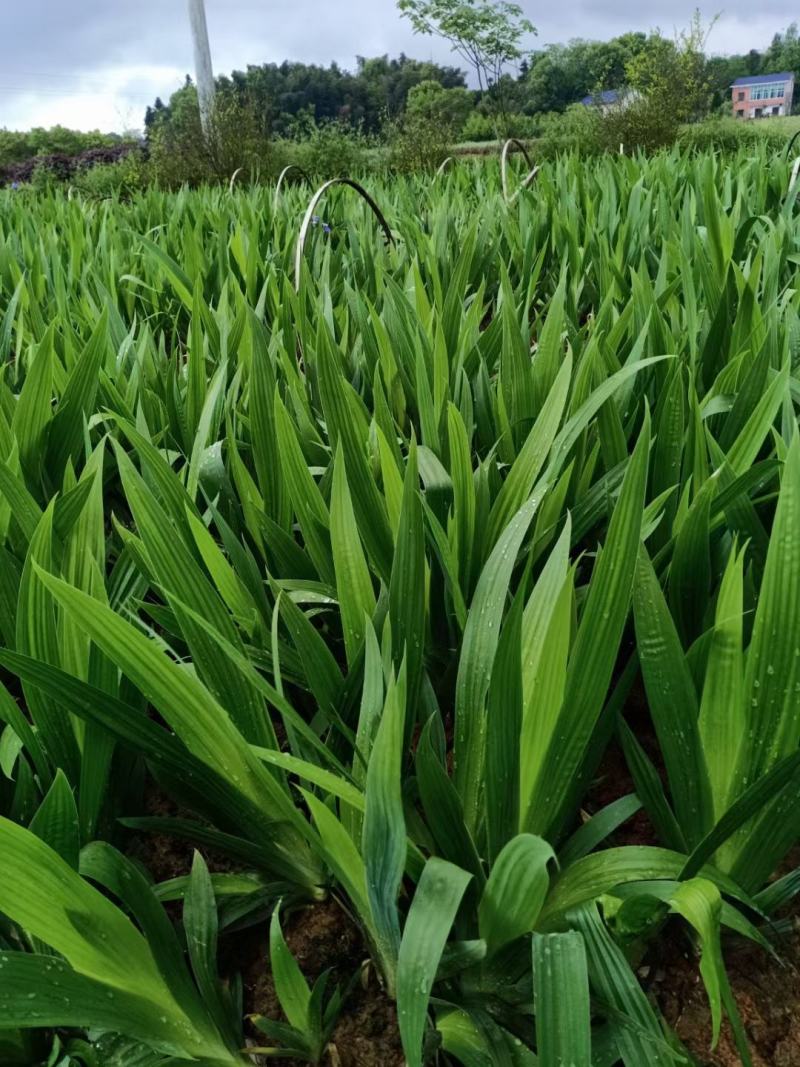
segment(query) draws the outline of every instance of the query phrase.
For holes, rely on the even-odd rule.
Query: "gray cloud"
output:
[[[60,122],[78,127],[120,128],[140,125],[145,106],[157,95],[167,98],[193,66],[185,0],[0,0],[0,125],[15,128]],[[206,0],[215,71],[222,73],[254,63],[291,59],[353,66],[357,55],[406,54],[456,63],[444,41],[415,36],[396,10],[394,0],[345,0],[337,4],[313,0]],[[542,5],[522,0],[522,5],[539,30],[535,47],[576,37],[604,39],[631,29],[647,30],[659,26],[666,34],[689,23],[695,2],[641,4],[631,0]],[[750,0],[731,0],[710,39],[710,50],[721,53],[766,46],[774,33],[785,28],[798,13],[794,0],[764,0],[755,16]]]

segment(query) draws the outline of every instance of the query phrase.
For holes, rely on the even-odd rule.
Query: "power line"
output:
[[[65,80],[78,81],[84,84],[94,84],[106,90],[108,83],[106,79],[108,74],[127,69],[123,66],[118,67],[110,67],[104,72],[95,71],[89,74],[68,74],[67,72],[37,71],[17,68],[13,69],[4,68],[3,73],[15,80],[19,77],[45,78],[58,81]],[[165,76],[174,71],[176,76],[183,76],[183,71],[178,74],[178,67],[164,67]],[[154,66],[154,71],[160,73],[161,68]]]
[[[26,77],[45,78],[59,80],[77,80],[82,82],[86,80],[86,75],[82,74],[53,71],[40,71],[18,68],[6,68],[5,73],[9,74],[13,77],[19,76]]]
[[[157,91],[142,90],[130,91],[122,88],[110,91],[107,85],[104,89],[72,90],[62,90],[54,88],[31,86],[10,86],[0,85],[0,93],[5,93],[11,95],[48,95],[58,97],[94,97],[100,95],[110,95],[136,99],[152,99]]]

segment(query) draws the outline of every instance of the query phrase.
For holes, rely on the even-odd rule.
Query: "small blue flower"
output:
[[[313,226],[317,226],[318,225],[320,221],[320,217],[317,215],[313,215],[311,219],[311,222]]]
[[[13,181],[11,184],[10,188],[13,190],[18,190],[20,187],[20,183],[17,181]]]
[[[329,234],[332,232],[332,228],[330,224],[326,223],[323,223],[323,231],[325,234]]]

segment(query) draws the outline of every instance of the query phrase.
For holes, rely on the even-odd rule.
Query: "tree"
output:
[[[651,34],[642,51],[629,61],[626,67],[627,82],[633,93],[627,100],[606,110],[600,128],[600,143],[607,148],[614,148],[621,143],[627,147],[651,150],[674,142],[681,124],[699,117],[707,112],[711,96],[711,79],[704,49],[711,27],[704,28],[700,16],[696,14],[687,30],[678,34],[674,40],[666,39],[658,32]]]
[[[169,111],[159,95],[156,99],[153,105],[147,107],[144,120],[145,134],[159,122],[163,120],[164,115]]]
[[[151,109],[151,123],[147,131],[151,165],[158,180],[165,185],[197,184],[203,181],[226,179],[241,166],[251,175],[260,169],[268,170],[270,165],[270,145],[259,120],[246,98],[242,100],[227,81],[221,89],[218,82],[214,110],[208,130],[204,131],[201,126],[196,88],[188,78],[184,85],[170,96],[169,105]]]
[[[630,32],[605,42],[573,39],[566,45],[550,45],[533,55],[530,71],[526,80],[527,98],[525,109],[529,113],[561,111],[584,97],[605,89],[619,89],[626,85],[626,65],[645,47],[647,38],[644,33]]]
[[[231,91],[259,117],[265,134],[291,136],[309,115],[316,123],[342,122],[360,128],[366,133],[378,133],[387,117],[398,117],[404,110],[408,93],[413,86],[423,81],[433,80],[448,88],[465,86],[463,73],[456,68],[413,59],[403,55],[393,59],[385,55],[372,58],[358,57],[356,71],[347,71],[333,63],[328,67],[291,62],[247,66],[247,70],[216,78],[218,92]]]
[[[446,89],[457,87],[465,88],[464,74],[455,67],[443,67],[430,62],[416,60],[402,54],[397,58],[390,59],[387,55],[371,58],[357,57],[358,68],[353,76],[354,82],[363,94],[365,111],[363,120],[365,131],[376,132],[387,118],[396,118],[406,109],[409,92],[419,84],[431,82]]]
[[[708,58],[707,67],[707,73],[711,95],[711,109],[717,113],[723,110],[724,114],[730,114],[731,102],[731,86],[735,79],[752,73],[746,56],[716,56]]]
[[[711,81],[704,49],[715,20],[704,28],[700,14],[696,12],[688,29],[671,41],[657,32],[651,34],[646,47],[627,64],[626,70],[628,83],[639,95],[652,101],[654,106],[670,114],[676,123],[693,120],[708,112],[711,95]]]
[[[536,33],[535,27],[524,15],[519,5],[508,0],[398,0],[398,9],[411,23],[415,33],[438,36],[448,41],[456,53],[461,56],[476,74],[479,88],[483,90],[500,81],[504,68],[508,63],[520,61],[526,53],[522,46],[522,40],[526,35]]]
[[[797,23],[792,23],[784,32],[775,34],[772,41],[763,58],[762,67],[763,73],[790,71],[795,72],[800,71],[800,34]]]
[[[408,93],[406,109],[408,115],[416,115],[427,121],[438,125],[451,137],[458,136],[473,106],[472,95],[466,88],[444,88],[438,81],[426,80],[415,85]]]

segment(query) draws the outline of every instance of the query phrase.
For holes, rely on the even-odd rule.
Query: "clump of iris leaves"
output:
[[[329,896],[364,936],[366,964],[353,980],[377,983],[394,1002],[407,1064],[664,1066],[691,1061],[636,975],[659,938],[685,939],[708,993],[713,1042],[726,1015],[745,1064],[750,1055],[723,964],[729,940],[747,938],[777,957],[798,873],[771,880],[800,833],[800,376],[800,240],[787,164],[761,150],[723,161],[712,155],[555,160],[507,203],[495,161],[369,184],[396,240],[384,245],[372,214],[351,188],[330,189],[295,276],[294,251],[309,189],[147,190],[126,202],[0,193],[0,1055],[5,1064],[238,1064],[277,1054],[324,1063],[351,986],[327,975],[309,984],[286,943],[286,925]],[[219,965],[219,940],[238,929],[263,930],[281,1014],[244,1023],[243,981]],[[191,870],[164,882],[128,853],[132,832],[168,834],[197,848]],[[623,750],[629,782],[605,807],[594,801],[610,745]],[[642,810],[648,844],[625,845],[625,823]],[[153,792],[169,797],[175,815],[142,815]]]

